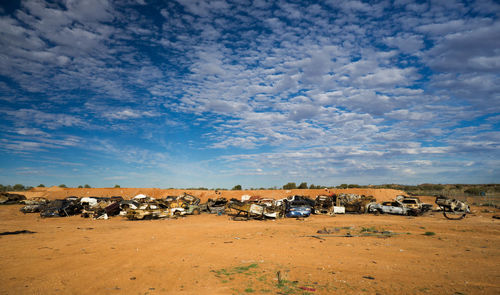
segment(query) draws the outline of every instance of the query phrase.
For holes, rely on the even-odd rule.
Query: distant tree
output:
[[[5,185],[7,186],[0,185],[0,188],[2,192],[10,191],[14,190],[13,189],[11,185]]]
[[[67,188],[68,187],[64,184],[60,184],[59,187],[63,188]]]
[[[296,189],[297,187],[296,188],[296,183],[292,182],[290,182],[288,183],[284,185],[283,184],[283,189],[289,190],[292,189]]]
[[[338,186],[337,187],[337,188],[344,189],[348,188],[348,185],[346,184],[342,184]]]
[[[298,187],[298,189],[307,189],[308,187],[306,182],[302,182]]]
[[[350,184],[349,183],[348,188],[360,188],[360,185],[356,184]]]
[[[25,189],[24,185],[20,184],[16,184],[13,186],[13,190],[16,191],[24,191]]]
[[[242,186],[240,185],[236,185],[231,189],[234,190],[242,190]]]
[[[36,187],[45,187],[45,185],[44,184],[40,184]]]
[[[87,184],[86,185],[85,183],[84,188],[91,188],[91,186]]]
[[[120,188],[120,185],[117,184],[113,187],[116,188]]]
[[[81,185],[79,185],[78,188],[83,188],[83,186]]]
[[[311,184],[309,187],[311,189],[319,189],[326,188],[324,186]]]

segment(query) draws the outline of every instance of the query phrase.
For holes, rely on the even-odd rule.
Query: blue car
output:
[[[288,217],[309,217],[312,212],[312,209],[314,205],[314,201],[306,197],[300,196],[293,196],[285,199],[285,216]]]
[[[286,216],[286,217],[290,217],[294,218],[299,217],[309,217],[312,211],[311,207],[309,205],[303,204],[305,205],[296,205],[298,206],[291,205],[287,211]]]

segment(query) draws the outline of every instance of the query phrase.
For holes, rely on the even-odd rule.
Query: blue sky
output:
[[[498,183],[500,174],[499,130],[500,112],[500,4],[496,1],[324,1],[200,1],[196,0],[148,1],[69,0],[60,2],[28,1],[1,3],[0,16],[0,184],[69,185],[148,187],[231,187],[240,183],[244,188],[281,186],[288,182],[330,185],[345,183],[371,184],[394,183]]]

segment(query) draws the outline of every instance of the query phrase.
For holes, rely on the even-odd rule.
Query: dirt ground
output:
[[[360,215],[314,216],[303,220],[285,219],[274,221],[232,221],[228,217],[205,214],[176,219],[140,221],[129,221],[119,216],[106,220],[84,219],[78,216],[63,218],[41,219],[38,214],[23,214],[19,212],[20,205],[0,206],[0,233],[25,230],[34,232],[14,235],[0,235],[0,294],[345,294],[500,294],[500,232],[499,221],[492,218],[495,213],[489,212],[483,207],[472,207],[474,213],[459,221],[446,220],[439,212],[419,217]],[[395,235],[381,238],[377,236],[355,237],[361,233],[379,234],[375,231],[391,231]],[[380,200],[397,192],[372,192]],[[333,233],[328,236],[318,237],[317,231],[325,228]],[[348,233],[354,237],[337,237]],[[429,203],[433,198],[423,198]]]

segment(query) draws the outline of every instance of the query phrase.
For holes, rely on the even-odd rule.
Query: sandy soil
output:
[[[120,217],[104,220],[83,219],[77,216],[65,218],[42,219],[36,214],[24,215],[18,211],[21,205],[0,206],[0,232],[28,230],[36,233],[0,236],[0,294],[344,294],[500,294],[500,232],[499,221],[492,218],[493,213],[482,212],[485,208],[473,207],[475,213],[460,221],[451,221],[436,213],[421,217],[359,215],[313,216],[305,220],[285,219],[274,221],[231,221],[228,217],[205,214],[172,220],[130,221]],[[309,237],[324,227],[332,230],[334,235],[346,234],[357,235],[363,230],[389,230],[399,234],[387,238],[373,237]]]

